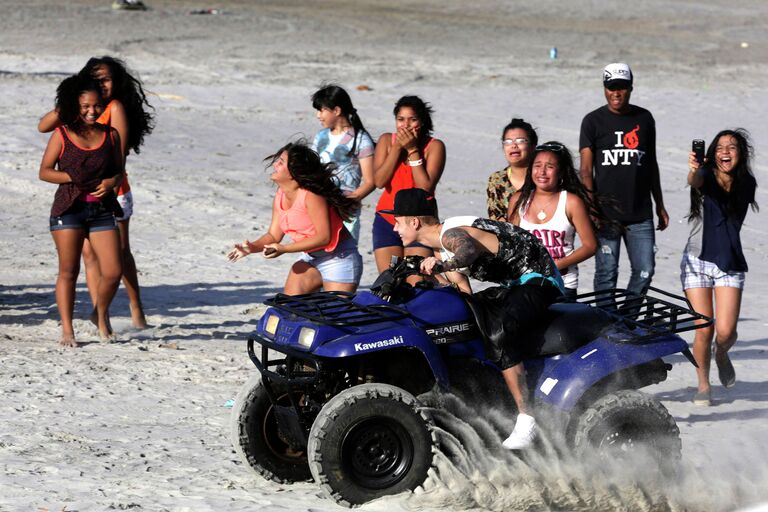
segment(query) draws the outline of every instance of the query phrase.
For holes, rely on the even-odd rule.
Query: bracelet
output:
[[[408,160],[407,163],[409,166],[414,167],[419,166],[423,164],[423,159],[420,159],[416,160]]]

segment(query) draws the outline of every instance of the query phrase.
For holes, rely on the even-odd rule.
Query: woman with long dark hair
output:
[[[123,213],[112,190],[120,184],[124,174],[124,160],[121,149],[121,139],[117,130],[98,122],[103,103],[99,85],[89,76],[75,75],[66,79],[58,86],[56,100],[57,116],[61,123],[49,140],[40,166],[39,179],[58,185],[50,216],[50,229],[57,251],[59,264],[56,285],[56,301],[61,319],[62,335],[60,344],[73,347],[78,346],[73,328],[73,317],[76,283],[79,272],[79,263],[84,244],[88,240],[94,253],[102,263],[101,279],[97,283],[94,301],[96,308],[94,321],[103,340],[110,341],[113,337],[108,317],[108,309],[118,287],[121,274],[120,249],[116,218]]]
[[[419,255],[426,257],[432,255],[432,250],[415,242],[404,248],[400,238],[394,231],[395,220],[393,216],[380,211],[393,209],[395,195],[399,190],[411,188],[420,188],[433,194],[444,169],[446,155],[444,142],[432,137],[433,125],[431,115],[433,111],[430,105],[416,96],[404,96],[397,101],[394,110],[396,132],[382,134],[377,143],[374,158],[374,176],[376,187],[384,189],[377,205],[373,228],[373,244],[375,260],[379,273],[389,267],[392,256]]]
[[[79,75],[92,78],[99,83],[104,104],[102,113],[98,120],[99,123],[116,129],[120,137],[122,154],[125,159],[131,150],[138,154],[144,141],[144,137],[152,132],[154,125],[153,115],[149,111],[152,107],[148,102],[141,82],[130,73],[123,61],[109,56],[89,59]],[[146,328],[147,324],[140,294],[136,264],[130,247],[129,222],[134,210],[133,196],[127,176],[116,191],[118,201],[122,208],[124,214],[117,219],[120,236],[123,274],[122,278],[130,303],[132,325],[137,328]],[[86,280],[94,308],[91,320],[95,322],[95,315],[97,307],[97,292],[102,275],[97,258],[86,239],[82,253],[86,271]],[[46,134],[62,124],[60,113],[56,108],[42,117],[38,126],[38,130]]]
[[[312,103],[317,112],[317,117],[324,129],[315,136],[312,148],[319,155],[322,162],[335,164],[333,175],[336,183],[347,196],[360,202],[374,190],[373,167],[374,144],[348,94],[341,86],[330,84],[321,88],[312,95]],[[359,241],[360,223],[360,210],[357,210],[344,224],[355,239]]]
[[[495,220],[506,220],[510,199],[524,184],[533,153],[533,149],[538,145],[538,135],[531,124],[519,118],[513,118],[502,130],[501,142],[504,155],[508,165],[503,169],[493,173],[488,177],[487,192],[487,206],[488,218]]]
[[[531,154],[531,160],[523,187],[512,197],[507,216],[509,221],[536,235],[547,249],[563,278],[566,298],[572,299],[577,295],[578,279],[578,264],[594,255],[598,246],[591,216],[601,220],[602,216],[589,193],[580,181],[569,150],[561,142],[551,141],[535,147]],[[574,243],[577,234],[581,245],[577,248]]]
[[[271,179],[278,187],[273,203],[271,224],[267,232],[253,242],[247,240],[235,246],[228,254],[229,261],[236,261],[252,253],[261,253],[267,259],[275,258],[287,253],[301,253],[300,257],[293,265],[285,283],[284,292],[290,295],[304,294],[320,290],[354,292],[358,286],[362,271],[362,259],[357,249],[357,243],[343,224],[343,220],[349,219],[359,207],[359,202],[344,195],[333,180],[333,164],[322,164],[318,155],[303,142],[288,143],[266,159],[273,168]],[[281,243],[287,234],[293,243],[285,244]]]
[[[732,388],[736,381],[735,369],[727,353],[737,340],[737,326],[745,277],[748,267],[741,245],[740,231],[749,208],[757,212],[758,206],[755,200],[756,181],[751,169],[752,148],[747,130],[742,129],[720,131],[710,144],[703,162],[699,162],[693,152],[689,153],[687,181],[691,188],[691,204],[688,218],[691,225],[691,232],[683,254],[681,265],[681,281],[687,297],[696,312],[716,319],[714,327],[696,329],[693,351],[697,364],[698,389],[694,397],[694,404],[707,406],[711,404],[710,368],[713,351],[721,385]],[[712,346],[713,336],[715,341],[714,352]]]

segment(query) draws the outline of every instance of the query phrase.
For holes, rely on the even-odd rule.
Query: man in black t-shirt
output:
[[[656,155],[655,121],[649,111],[629,103],[633,82],[633,76],[628,64],[614,62],[604,69],[604,91],[607,104],[587,114],[582,121],[580,136],[581,176],[585,186],[600,197],[608,200],[603,203],[606,217],[619,223],[625,229],[622,233],[607,229],[599,229],[594,282],[595,291],[616,288],[618,267],[622,237],[626,245],[631,267],[631,276],[627,289],[637,293],[644,293],[650,285],[655,267],[655,240],[652,197],[658,219],[657,229],[664,230],[670,219],[664,207]]]

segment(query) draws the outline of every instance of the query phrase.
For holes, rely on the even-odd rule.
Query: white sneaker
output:
[[[504,448],[511,450],[518,450],[528,448],[533,442],[537,436],[536,422],[534,417],[526,414],[519,414],[513,431],[510,435],[502,444]]]

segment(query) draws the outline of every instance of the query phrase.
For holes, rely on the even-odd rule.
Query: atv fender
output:
[[[672,354],[687,351],[687,343],[677,335],[667,335],[639,344],[635,343],[612,341],[603,337],[599,338],[569,354],[548,358],[529,360],[525,362],[526,369],[529,375],[536,375],[535,383],[529,383],[534,389],[534,401],[568,412],[574,407],[588,390],[605,378],[621,371],[653,361]]]
[[[437,347],[423,329],[418,327],[398,325],[396,329],[381,331],[374,334],[351,335],[345,336],[317,347],[313,352],[315,356],[326,358],[345,358],[393,349],[412,348],[418,350],[423,356],[431,371],[438,386],[444,389],[449,388],[448,370]]]

